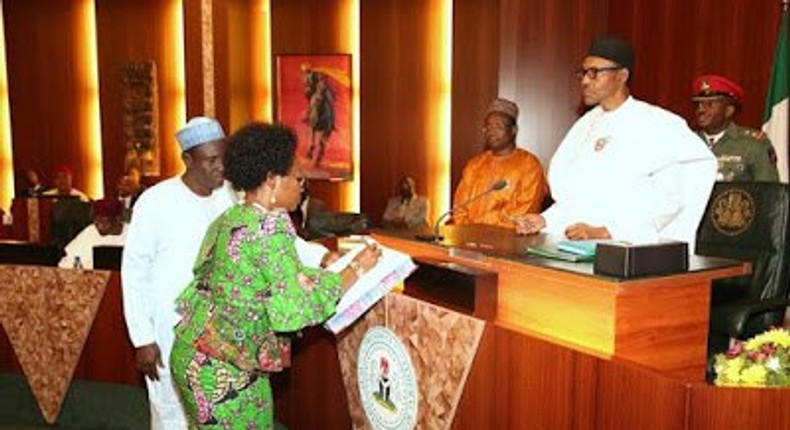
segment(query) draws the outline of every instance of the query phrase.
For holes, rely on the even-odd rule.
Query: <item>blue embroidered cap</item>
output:
[[[176,138],[182,151],[186,151],[190,149],[208,142],[225,139],[225,134],[221,125],[216,119],[205,117],[193,117],[186,125],[176,132]]]

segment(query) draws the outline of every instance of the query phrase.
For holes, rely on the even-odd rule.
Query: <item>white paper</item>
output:
[[[379,245],[383,254],[378,263],[369,271],[364,274],[347,290],[338,303],[335,314],[325,323],[325,327],[334,333],[338,333],[347,327],[374,305],[385,295],[412,273],[417,268],[409,255]],[[376,243],[372,239],[366,238],[365,242],[361,242],[328,267],[328,270],[338,273],[345,268],[367,243]]]

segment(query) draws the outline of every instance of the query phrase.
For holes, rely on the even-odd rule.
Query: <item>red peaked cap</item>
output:
[[[53,171],[54,174],[58,174],[62,173],[71,175],[73,172],[70,166],[65,164],[60,164],[56,166],[55,167]]]
[[[728,97],[737,104],[741,104],[744,98],[744,91],[738,84],[724,77],[716,75],[704,75],[696,78],[693,84],[693,101],[701,101],[724,97]]]
[[[93,206],[94,216],[101,216],[108,217],[121,216],[123,213],[124,207],[121,201],[115,198],[105,198],[94,202]]]

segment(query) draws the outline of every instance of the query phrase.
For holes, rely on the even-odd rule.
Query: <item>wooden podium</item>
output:
[[[705,354],[710,281],[718,277],[742,275],[750,270],[746,264],[726,260],[694,258],[688,273],[631,280],[621,280],[593,275],[591,265],[559,262],[525,255],[522,249],[542,237],[519,237],[500,229],[462,226],[443,230],[445,241],[440,245],[414,241],[410,233],[379,232],[373,235],[383,245],[408,253],[423,264],[457,264],[469,270],[496,274],[494,313],[464,309],[451,299],[448,307],[483,322],[484,328],[455,407],[445,406],[436,410],[432,395],[446,386],[434,380],[420,411],[453,416],[440,426],[422,424],[414,428],[491,429],[661,429],[790,428],[790,390],[719,388],[704,383]],[[372,428],[360,416],[356,387],[348,382],[348,371],[355,369],[355,356],[343,351],[346,331],[337,338],[317,328],[295,343],[297,348],[292,369],[274,378],[276,417],[290,428],[307,429]],[[451,284],[441,289],[422,289],[406,302],[444,303],[453,293]],[[387,327],[414,326],[415,312],[386,311]],[[411,349],[412,361],[424,361],[432,354],[413,350],[423,335],[412,329],[402,340]],[[381,316],[380,304],[348,331],[351,332]],[[486,308],[482,285],[471,290],[479,300],[472,302]],[[414,293],[406,284],[405,294]]]

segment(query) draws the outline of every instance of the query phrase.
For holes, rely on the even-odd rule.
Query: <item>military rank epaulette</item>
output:
[[[744,127],[743,129],[742,127],[743,134],[748,137],[752,138],[756,140],[763,140],[767,137],[766,136],[764,132],[760,130],[756,130]]]

